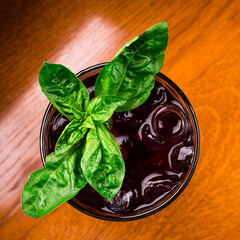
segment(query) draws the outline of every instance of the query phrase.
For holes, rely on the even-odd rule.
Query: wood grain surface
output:
[[[0,82],[0,239],[86,239],[127,240],[131,239],[146,240],[162,239],[166,240],[175,239],[240,239],[240,99],[240,1],[222,0],[217,1],[205,0],[190,1],[178,0],[100,1],[61,1],[26,1],[2,0],[0,4]],[[23,186],[31,171],[42,168],[39,150],[39,135],[42,118],[48,102],[38,85],[38,74],[43,61],[60,63],[65,65],[75,72],[94,64],[111,60],[119,48],[136,35],[141,33],[154,24],[163,20],[167,21],[169,28],[169,42],[162,72],[178,84],[192,103],[199,122],[201,135],[201,148],[198,166],[188,186],[177,200],[160,212],[150,217],[136,221],[123,223],[107,222],[87,216],[65,203],[48,215],[40,219],[34,219],[22,212],[20,205],[20,195]]]

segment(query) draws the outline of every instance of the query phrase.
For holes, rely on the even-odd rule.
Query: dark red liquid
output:
[[[113,122],[113,126],[112,133],[114,134],[122,152],[126,167],[126,172],[122,187],[116,196],[109,202],[105,199],[87,184],[77,195],[74,201],[80,205],[96,211],[105,212],[110,212],[116,214],[123,214],[129,212],[134,212],[148,207],[159,201],[176,188],[183,180],[191,164],[194,152],[194,146],[191,133],[192,132],[191,125],[183,108],[179,101],[160,83],[156,81],[150,96],[144,104],[133,110],[120,113],[116,113],[112,116]],[[51,124],[49,129],[48,154],[53,151],[57,140],[64,128],[70,122],[56,110],[52,118]],[[89,89],[90,98],[94,98],[94,86],[97,75],[85,79],[84,84]]]

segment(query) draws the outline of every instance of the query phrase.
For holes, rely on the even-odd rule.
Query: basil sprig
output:
[[[54,152],[47,156],[44,168],[36,171],[31,174],[22,191],[21,203],[23,211],[33,217],[38,218],[44,216],[55,208],[73,197],[84,187],[87,182],[104,197],[109,200],[113,198],[121,188],[125,173],[125,166],[119,146],[111,132],[107,129],[112,125],[111,117],[114,111],[124,111],[136,108],[146,100],[154,86],[154,76],[162,67],[168,39],[168,29],[165,21],[155,25],[142,34],[129,41],[126,45],[119,50],[114,59],[101,70],[96,80],[95,89],[96,97],[90,101],[88,91],[82,82],[67,68],[58,64],[44,63],[40,71],[39,82],[43,92],[58,111],[67,117],[70,121],[60,136],[56,144]]]

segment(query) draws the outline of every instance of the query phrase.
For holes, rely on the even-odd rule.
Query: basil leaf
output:
[[[67,125],[62,133],[58,139],[58,140],[55,146],[55,153],[65,152],[66,151],[71,148],[74,144],[78,143],[85,135],[86,134],[88,129],[81,124],[83,123],[78,121],[78,120],[75,119]]]
[[[128,46],[124,47],[121,53],[117,56],[101,70],[97,78],[95,86],[95,95],[100,96],[111,95],[123,98],[128,102],[117,108],[116,112],[127,111],[133,109],[141,105],[148,97],[154,85],[154,75],[159,72],[163,64],[164,58],[164,52],[166,48],[168,40],[168,28],[166,22],[162,22],[155,25],[146,31]]]
[[[83,174],[80,166],[80,162],[84,145],[82,142],[80,143],[64,153],[58,154],[53,153],[47,156],[45,165],[43,169],[33,172],[30,176],[23,189],[21,200],[22,210],[29,215],[35,218],[41,217],[47,214],[61,204],[67,201],[73,197],[77,194],[79,190],[83,188],[87,182]]]
[[[96,124],[96,129],[92,129],[88,132],[86,140],[85,148],[82,156],[81,165],[84,175],[91,186],[105,198],[109,200],[113,198],[117,193],[121,187],[123,180],[125,172],[125,167],[121,152],[119,146],[116,141],[114,137],[106,128],[103,124]]]
[[[99,97],[93,98],[89,103],[87,107],[87,112],[91,117],[94,122],[101,123],[107,121],[112,115],[117,108],[127,102],[123,99],[118,97],[112,96],[101,96]]]
[[[74,73],[73,73],[67,68],[59,64],[48,63],[44,63],[40,71],[39,79],[39,83],[42,90],[49,100],[56,108],[59,112],[66,116],[70,121],[76,118],[78,119],[83,118],[86,107],[89,101],[89,96],[87,88],[84,85],[77,77]]]

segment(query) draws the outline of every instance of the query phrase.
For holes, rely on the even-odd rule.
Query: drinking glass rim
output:
[[[98,218],[98,219],[118,222],[122,222],[136,220],[147,217],[158,212],[169,205],[171,203],[181,194],[188,184],[193,175],[194,171],[195,171],[199,156],[200,148],[200,133],[196,115],[189,101],[185,95],[179,87],[171,80],[166,76],[160,72],[155,74],[162,79],[167,83],[177,92],[184,102],[191,117],[194,128],[195,143],[194,148],[194,154],[191,166],[188,172],[183,181],[177,190],[165,201],[156,207],[145,212],[133,215],[127,216],[115,215],[117,216],[105,216],[102,214],[97,213],[79,206],[71,199],[67,201],[69,204],[78,210],[92,217]],[[44,166],[46,162],[45,159],[46,156],[44,146],[44,135],[48,118],[51,110],[53,106],[50,102],[44,114],[41,126],[40,133],[40,149],[41,159]],[[104,67],[108,62],[105,62],[91,66],[80,71],[76,74],[77,78],[93,70]]]

